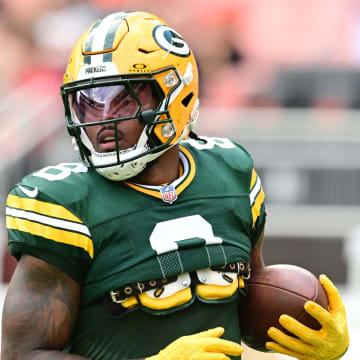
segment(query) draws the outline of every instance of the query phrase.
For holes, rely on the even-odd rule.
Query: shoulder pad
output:
[[[180,144],[188,148],[190,147],[192,151],[200,155],[204,152],[211,152],[214,156],[221,157],[221,159],[227,163],[232,167],[244,171],[251,171],[254,165],[253,160],[251,156],[245,148],[239,144],[227,138],[222,138],[201,136],[199,139],[187,139]]]
[[[45,200],[49,198],[65,206],[70,203],[75,202],[87,196],[88,191],[88,179],[82,175],[88,172],[88,168],[83,163],[60,163],[60,164],[43,168],[28,175],[24,178],[12,189],[12,193],[23,197],[36,198]]]

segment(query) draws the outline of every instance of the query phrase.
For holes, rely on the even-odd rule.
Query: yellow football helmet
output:
[[[198,74],[196,62],[192,51],[179,33],[172,29],[161,19],[151,14],[143,12],[121,12],[109,15],[94,22],[90,28],[80,37],[73,50],[69,60],[61,90],[64,105],[68,131],[76,140],[82,159],[102,175],[111,180],[124,180],[140,173],[148,163],[156,158],[188,136],[197,121],[199,104],[198,95]],[[125,149],[119,149],[117,127],[119,122],[137,118],[144,127],[135,145]],[[115,145],[111,151],[98,151],[88,137],[89,127],[105,125],[115,131],[112,140]],[[142,88],[148,89],[156,100],[154,108],[145,107],[139,94]],[[113,105],[122,110],[111,114],[108,110]]]

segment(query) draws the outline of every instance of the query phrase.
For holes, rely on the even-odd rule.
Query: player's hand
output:
[[[327,294],[329,306],[328,311],[319,305],[311,301],[306,302],[305,306],[305,310],[321,324],[322,328],[318,331],[305,326],[293,318],[287,315],[282,315],[279,320],[280,324],[299,339],[286,335],[281,331],[273,327],[268,330],[268,335],[276,342],[268,342],[266,345],[267,349],[294,357],[300,360],[336,360],[341,358],[346,351],[349,345],[349,336],[346,317],[345,308],[337,288],[333,284],[326,275],[320,275],[320,281]]]
[[[181,337],[171,343],[165,348],[159,352],[159,354],[146,358],[146,360],[227,360],[231,359],[226,355],[240,356],[244,349],[237,343],[219,338],[224,332],[224,330],[221,326],[216,328],[191,335]]]

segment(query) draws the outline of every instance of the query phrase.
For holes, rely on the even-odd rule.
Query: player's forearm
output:
[[[23,254],[9,286],[3,308],[2,325],[1,360],[50,359],[69,359],[79,360],[84,358],[66,354],[62,352],[69,340],[76,323],[80,293],[80,286],[54,265],[47,263],[42,260]]]

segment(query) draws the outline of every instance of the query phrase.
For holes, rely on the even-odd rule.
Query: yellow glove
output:
[[[319,305],[311,301],[306,302],[304,307],[306,311],[320,323],[322,327],[320,330],[314,330],[302,324],[293,318],[287,315],[282,315],[279,320],[280,324],[286,329],[299,338],[299,339],[286,335],[281,331],[273,327],[269,328],[268,335],[276,342],[266,342],[267,349],[287,355],[291,356],[300,360],[336,360],[341,358],[346,351],[349,345],[349,337],[345,309],[343,302],[337,289],[326,275],[320,275],[320,281],[327,294],[329,306],[327,311]]]
[[[146,358],[146,360],[224,360],[231,359],[224,354],[239,356],[243,352],[243,348],[237,343],[219,338],[224,332],[224,328],[219,327],[191,335],[181,337],[171,343],[165,348],[159,352],[159,354]]]

